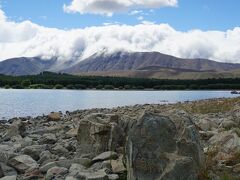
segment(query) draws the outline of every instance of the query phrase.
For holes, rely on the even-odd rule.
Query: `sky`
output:
[[[133,0],[38,0],[0,0],[0,61],[9,58],[24,56],[30,57],[35,56],[40,56],[47,59],[54,57],[66,61],[71,60],[80,61],[96,53],[103,51],[111,52],[120,50],[131,51],[155,51],[184,58],[206,58],[224,62],[236,62],[240,63],[240,13],[239,9],[240,5],[240,0]]]

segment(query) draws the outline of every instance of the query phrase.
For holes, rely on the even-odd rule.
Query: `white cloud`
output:
[[[142,21],[144,20],[144,17],[143,16],[139,16],[138,18],[137,16],[137,20]]]
[[[142,14],[144,12],[141,10],[134,10],[130,12],[129,15],[135,15]]]
[[[0,9],[0,22],[6,21],[6,17],[4,12]],[[1,9],[1,5],[0,7]]]
[[[114,13],[119,12],[123,12],[128,11],[132,9],[137,9],[142,8],[140,9],[147,8],[157,8],[171,6],[169,7],[176,6],[177,6],[178,0],[72,0],[72,2],[68,5],[64,4],[64,11],[69,13],[72,12],[78,12],[82,14],[86,13],[97,14],[106,15],[110,16]]]
[[[186,32],[178,31],[166,24],[156,24],[147,22],[134,26],[117,24],[97,27],[91,27],[82,29],[64,30],[43,27],[35,24],[29,21],[25,21],[18,23],[9,21],[0,9],[0,61],[9,58],[25,56],[29,57],[40,56],[47,58],[57,57],[61,60],[66,61],[71,60],[80,61],[85,58],[104,49],[110,52],[113,52],[117,50],[134,51],[155,51],[184,58],[205,58],[214,59],[219,61],[232,62],[236,62],[240,63],[240,27],[237,27],[231,30],[225,31],[208,31],[194,30]]]

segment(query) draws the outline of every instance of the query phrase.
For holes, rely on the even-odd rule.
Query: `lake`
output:
[[[205,99],[227,97],[237,97],[237,95],[233,95],[228,91],[106,91],[84,90],[79,91],[75,90],[22,90],[4,89],[0,89],[0,119],[7,119],[15,117],[34,116],[45,114],[54,111],[60,111],[64,112],[68,111],[72,111],[80,109],[99,108],[108,108],[122,106],[139,104],[160,103],[169,103],[198,100]]]

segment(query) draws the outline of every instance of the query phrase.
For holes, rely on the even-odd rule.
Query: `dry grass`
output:
[[[200,173],[198,179],[201,180],[211,180],[210,172],[215,172],[213,173],[219,176],[221,180],[235,180],[239,179],[235,177],[231,173],[224,171],[215,171],[215,167],[217,166],[217,162],[215,159],[215,158],[219,151],[219,147],[214,147],[208,151],[205,157],[205,160],[203,168],[200,171]],[[231,163],[235,164],[239,163],[240,157],[240,153],[235,153],[233,156]]]
[[[199,178],[198,176],[199,180],[211,180],[209,173],[211,171],[213,171],[213,168],[216,164],[215,160],[214,162],[214,157],[216,156],[218,152],[218,148],[216,147],[211,148],[213,149],[208,150],[208,153],[206,155],[204,165],[202,169],[200,171]]]
[[[232,99],[225,99],[207,100],[201,101],[184,104],[179,105],[180,107],[178,108],[182,108],[186,111],[190,113],[196,114],[200,114],[217,113],[221,112],[224,113],[233,110],[234,106],[238,104],[240,105],[240,98],[234,98]]]

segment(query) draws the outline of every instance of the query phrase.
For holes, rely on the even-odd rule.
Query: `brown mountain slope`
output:
[[[104,53],[100,54],[96,54],[77,64],[65,70],[64,72],[72,73],[77,74],[87,72],[112,72],[125,71],[123,72],[130,71],[162,71],[162,69],[168,69],[173,70],[177,72],[187,72],[185,71],[194,72],[215,72],[230,71],[240,69],[240,64],[222,63],[210,60],[202,59],[183,59],[163,54],[156,52],[136,52],[132,53],[124,52],[116,52],[118,53],[108,54]]]

